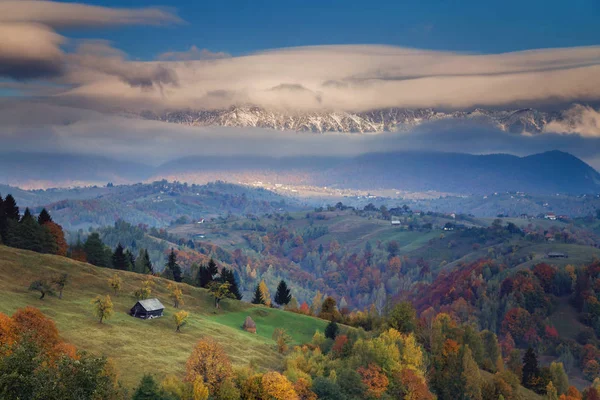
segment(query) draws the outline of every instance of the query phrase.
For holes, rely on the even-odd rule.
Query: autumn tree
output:
[[[332,321],[341,321],[341,316],[337,308],[337,302],[331,297],[327,297],[322,304],[321,310],[318,316],[320,318]]]
[[[48,221],[50,222],[45,222],[42,226],[47,229],[50,234],[53,238],[55,245],[55,250],[54,254],[62,256],[66,256],[68,252],[68,245],[65,239],[64,231],[61,226],[56,223],[52,221]]]
[[[176,327],[176,332],[180,332],[181,327],[185,325],[187,321],[189,314],[188,312],[182,310],[177,312],[173,315],[173,319],[175,323]]]
[[[481,389],[482,383],[482,379],[480,374],[479,367],[473,357],[470,348],[467,346],[463,346],[462,353],[462,378],[465,383],[464,392],[468,399],[473,400],[482,400],[482,393]]]
[[[552,362],[549,368],[550,378],[553,383],[555,388],[558,395],[561,395],[567,392],[569,385],[569,379],[567,374],[564,369],[562,362]]]
[[[169,283],[167,287],[169,291],[169,296],[173,302],[173,306],[177,309],[180,306],[184,305],[183,297],[183,293],[179,286],[177,284],[173,284]]]
[[[152,290],[153,285],[154,287],[154,282],[150,276],[147,280],[146,278],[142,283],[141,287],[137,290],[134,293],[136,299],[140,300],[144,300],[149,298],[151,294]]]
[[[277,288],[277,289],[274,300],[277,305],[281,306],[286,305],[290,302],[292,297],[291,292],[286,283],[284,280],[281,280]]]
[[[396,304],[389,313],[387,317],[387,321],[389,326],[393,328],[402,333],[408,333],[413,332],[416,326],[416,312],[414,308],[411,303],[407,301]]]
[[[58,299],[62,299],[63,290],[68,282],[70,276],[66,273],[56,274],[52,279],[52,282],[57,288],[59,292]]]
[[[36,291],[40,292],[40,300],[44,299],[46,295],[54,295],[54,289],[50,283],[45,279],[41,279],[35,281],[30,284],[29,289],[29,290]]]
[[[117,296],[122,287],[122,280],[119,275],[116,272],[112,277],[108,279],[108,283],[110,287],[113,291],[115,296]]]
[[[292,340],[292,339],[283,328],[276,328],[273,333],[272,338],[277,344],[277,348],[279,353],[283,354],[284,353],[288,350],[288,345]]]
[[[230,290],[230,284],[226,282],[227,283],[222,283],[214,281],[209,284],[208,288],[215,300],[215,308],[219,309],[221,300],[225,298],[235,298],[235,296]]]
[[[19,339],[26,338],[40,348],[48,352],[56,346],[60,342],[58,331],[54,322],[43,314],[39,309],[30,306],[17,310],[12,316],[13,327],[15,335]]]
[[[261,381],[263,390],[267,399],[274,400],[299,400],[298,396],[294,389],[293,385],[286,377],[275,371],[271,371],[264,374]]]
[[[271,298],[269,290],[263,279],[259,284],[259,289],[263,300],[265,305],[269,307],[271,307]]]
[[[221,385],[233,375],[230,361],[223,349],[214,339],[206,337],[200,340],[194,349],[186,364],[186,374],[185,381],[193,383],[199,377],[209,389],[210,393],[216,393]]]
[[[360,374],[369,394],[375,398],[380,398],[384,394],[387,389],[389,382],[387,377],[379,366],[375,364],[370,364],[366,367],[359,367],[356,371]]]
[[[110,318],[113,313],[113,304],[109,295],[104,296],[97,296],[92,302],[94,307],[94,311],[95,315],[99,318],[99,322],[102,323],[106,319]]]

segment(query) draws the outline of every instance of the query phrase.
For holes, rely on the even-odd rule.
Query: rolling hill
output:
[[[210,336],[222,344],[234,364],[247,365],[250,361],[259,368],[279,369],[281,360],[271,336],[276,327],[285,327],[296,343],[309,342],[316,330],[324,330],[326,321],[306,316],[230,300],[223,300],[221,311],[215,311],[212,298],[207,291],[182,284],[185,305],[180,308],[190,312],[189,322],[178,335],[175,331],[171,316],[175,311],[168,297],[166,286],[168,281],[156,277],[152,296],[158,297],[166,307],[164,317],[146,321],[131,317],[127,313],[136,301],[132,293],[146,276],[122,271],[118,272],[123,280],[123,288],[117,297],[112,294],[106,280],[118,271],[96,267],[61,257],[46,255],[0,246],[0,311],[9,315],[18,309],[29,305],[40,309],[55,322],[64,340],[92,353],[106,355],[114,361],[120,374],[120,379],[129,387],[136,385],[144,372],[163,376],[167,374],[181,374],[195,343],[203,336]],[[28,290],[30,282],[57,273],[69,273],[69,280],[62,299],[50,296],[41,301],[37,294]],[[115,312],[113,317],[103,324],[99,324],[92,310],[91,301],[96,295],[111,294]],[[257,334],[250,334],[240,328],[248,314],[257,322]]]

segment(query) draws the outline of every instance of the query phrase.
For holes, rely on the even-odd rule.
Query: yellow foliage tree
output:
[[[203,338],[197,344],[189,358],[186,364],[186,375],[185,380],[191,383],[195,382],[197,378],[201,378],[204,383],[212,394],[217,392],[221,384],[232,376],[232,371],[231,362],[220,345],[211,338]]]
[[[178,312],[173,315],[173,319],[175,323],[176,327],[176,332],[180,332],[181,327],[185,325],[187,321],[189,314],[188,312],[182,310]]]
[[[286,377],[275,371],[271,371],[264,374],[261,381],[265,399],[272,400],[299,400],[297,393],[296,393],[292,384]]]
[[[98,296],[91,301],[94,306],[94,311],[95,315],[99,318],[99,322],[102,323],[104,319],[110,318],[113,313],[113,304],[109,295],[104,296]]]
[[[262,298],[266,306],[271,307],[271,298],[269,290],[264,280],[261,280],[259,287],[260,293],[261,291]]]
[[[180,289],[178,285],[173,283],[169,283],[167,287],[169,291],[169,296],[173,302],[174,306],[174,308],[179,308],[179,307],[184,305],[183,296],[182,290]]]
[[[282,354],[286,352],[288,349],[288,344],[292,339],[283,328],[276,328],[273,333],[272,338],[272,339],[276,341],[277,345],[278,352]]]
[[[135,291],[134,294],[137,299],[140,300],[148,299],[150,296],[152,291],[152,287],[154,284],[154,282],[150,277],[142,282],[142,284],[141,288]]]
[[[198,377],[194,380],[193,385],[192,396],[192,400],[207,400],[209,397],[209,390],[207,386],[205,385],[203,379],[200,377]]]
[[[122,287],[122,280],[119,275],[116,272],[110,279],[109,277],[108,283],[111,288],[116,296],[117,296]]]

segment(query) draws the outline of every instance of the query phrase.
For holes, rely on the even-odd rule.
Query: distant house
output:
[[[140,300],[134,305],[130,311],[131,316],[143,319],[148,319],[157,318],[163,316],[164,306],[157,298],[151,298],[153,299]]]
[[[398,226],[396,225],[401,225],[401,221],[399,220],[391,220],[391,225]]]
[[[557,218],[556,214],[552,213],[551,214],[550,212],[545,214],[544,218],[550,220],[556,220]]]
[[[547,254],[548,258],[568,258],[568,255],[564,253],[556,252],[551,252]]]

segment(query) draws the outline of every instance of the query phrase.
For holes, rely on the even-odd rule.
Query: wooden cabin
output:
[[[157,318],[163,316],[164,306],[157,298],[151,298],[153,299],[140,300],[131,308],[130,313],[131,316],[143,319],[148,319]]]

